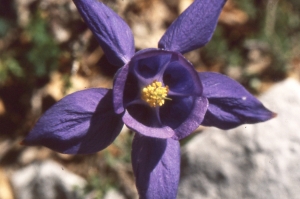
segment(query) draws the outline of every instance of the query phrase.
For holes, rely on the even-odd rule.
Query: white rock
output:
[[[254,125],[244,125],[229,131],[224,131],[214,128],[209,128],[189,142],[183,149],[182,174],[178,196],[179,199],[274,199],[296,199],[300,197],[300,130],[300,83],[292,79],[288,79],[275,85],[266,93],[260,97],[261,101],[271,110],[278,113],[278,117],[266,122]]]
[[[13,173],[11,180],[17,199],[39,199],[37,198],[46,199],[75,199],[79,198],[80,192],[86,183],[83,178],[66,170],[59,164],[52,161],[44,161],[46,162],[35,163]]]
[[[110,189],[105,195],[103,199],[125,199],[125,197],[116,190],[114,189]]]

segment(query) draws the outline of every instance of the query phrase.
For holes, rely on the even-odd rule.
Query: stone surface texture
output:
[[[64,167],[53,161],[48,160],[50,161],[38,162],[31,164],[24,168],[13,173],[11,180],[16,196],[16,199],[75,199],[80,198],[81,193],[79,193],[79,190],[82,190],[86,183],[83,178],[64,169]]]
[[[202,133],[194,137],[183,149],[182,173],[178,196],[178,199],[289,199],[296,199],[300,198],[300,112],[300,86],[299,82],[293,79],[288,79],[280,83],[276,84],[260,97],[260,100],[271,110],[278,114],[277,117],[267,122],[254,125],[243,125],[233,130],[225,131],[214,128],[208,128]]]
[[[109,190],[106,194],[103,199],[125,199],[125,198],[121,193],[114,189],[110,189],[112,190]]]

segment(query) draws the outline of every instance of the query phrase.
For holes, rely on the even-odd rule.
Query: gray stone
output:
[[[300,124],[299,120],[300,116],[300,83],[293,79],[288,79],[275,85],[259,98],[270,110],[278,113],[277,117],[267,122],[253,125],[243,125],[235,129],[227,131],[223,131],[215,128],[208,128],[202,133],[196,136],[183,148],[182,173],[178,194],[178,199],[296,199],[300,198]]]
[[[80,198],[82,190],[86,183],[83,178],[66,170],[59,164],[52,161],[46,161],[44,162],[34,163],[12,174],[11,180],[17,199],[75,199]]]
[[[105,195],[103,199],[125,199],[125,198],[121,193],[114,189],[110,189]]]

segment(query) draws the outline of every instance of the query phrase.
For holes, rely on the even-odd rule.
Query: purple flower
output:
[[[131,30],[123,20],[109,8],[96,0],[74,0],[77,7],[83,18],[98,40],[109,63],[119,69],[115,77],[113,89],[95,88],[80,91],[69,95],[58,102],[41,117],[33,129],[22,143],[29,145],[43,145],[61,153],[76,154],[83,154],[94,153],[107,147],[119,134],[123,124],[127,125],[130,129],[136,132],[133,142],[132,151],[132,163],[140,198],[155,199],[171,199],[176,198],[180,169],[180,149],[179,140],[189,135],[200,125],[213,126],[223,129],[233,128],[241,124],[262,122],[274,117],[273,113],[267,109],[238,83],[224,75],[208,72],[198,73],[182,54],[203,46],[210,40],[216,26],[219,15],[226,0],[196,0],[169,28],[160,40],[157,48],[143,50],[135,53],[134,42]]]

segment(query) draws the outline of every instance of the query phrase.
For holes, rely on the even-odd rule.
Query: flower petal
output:
[[[117,114],[123,113],[125,109],[124,108],[123,101],[125,84],[128,76],[128,64],[125,65],[125,66],[119,69],[115,75],[113,86],[113,97],[114,109]]]
[[[262,103],[253,96],[241,85],[237,82],[227,76],[216,73],[210,72],[203,72],[198,74],[202,82],[204,90],[203,91],[203,95],[208,98],[209,104],[208,110],[203,121],[202,125],[209,126],[214,126],[223,129],[228,129],[233,128],[245,123],[251,124],[265,121],[272,118],[276,115],[264,107]]]
[[[165,139],[151,138],[137,134],[136,134],[133,141],[132,150],[132,161],[133,169],[136,179],[136,185],[141,199],[175,199],[177,194],[178,185],[180,172],[180,145],[178,141],[171,139]]]
[[[134,64],[132,67],[135,74],[143,79],[149,79],[154,77],[158,74],[159,74],[162,69],[170,62],[172,55],[171,53],[167,53],[167,51],[159,51],[159,54],[156,50],[157,55],[156,55],[135,61],[133,62]],[[154,52],[151,54],[155,54],[155,50]]]
[[[67,96],[58,102],[46,112],[38,121],[33,129],[25,139],[23,142],[26,145],[42,145],[62,153],[73,154],[83,154],[94,153],[105,148],[112,143],[121,130],[123,123],[121,119],[122,115],[118,115],[114,113],[112,101],[112,91],[107,89],[99,88],[94,88],[73,93]]]
[[[169,138],[173,136],[175,132],[169,127],[167,126],[155,126],[151,125],[147,126],[141,122],[136,120],[135,118],[138,118],[139,120],[148,118],[148,119],[152,121],[155,120],[154,116],[145,115],[150,112],[148,112],[144,110],[136,109],[135,110],[133,106],[132,113],[135,114],[134,117],[127,111],[125,113],[123,117],[123,121],[126,125],[127,126],[134,131],[143,135],[156,138],[160,138],[164,139]],[[138,112],[140,113],[139,117],[135,116],[139,113]]]
[[[172,98],[172,101],[168,101],[165,105],[161,107],[160,112],[162,123],[167,125],[173,128],[176,134],[171,138],[178,140],[182,139],[189,135],[198,127],[199,127],[203,120],[208,106],[208,100],[204,97],[192,97]]]
[[[216,27],[219,15],[226,1],[227,0],[195,0],[172,24],[168,29],[161,39],[158,44],[159,48],[185,53],[203,46],[210,40]]]
[[[128,127],[137,132],[146,136],[160,138],[169,138],[173,136],[173,139],[180,139],[188,135],[199,126],[203,119],[207,106],[207,99],[202,97],[203,88],[199,77],[193,66],[179,53],[160,49],[146,49],[135,54],[132,58],[130,62],[120,69],[115,78],[113,93],[114,93],[114,104],[116,113],[121,113],[126,111],[123,117],[123,121]],[[141,90],[154,81],[159,81],[169,88],[168,97],[165,101],[163,107],[152,107],[143,100],[141,96]]]
[[[181,56],[178,56],[178,61],[175,61],[169,64],[164,72],[163,76],[163,80],[164,84],[168,86],[170,91],[168,93],[171,97],[172,95],[177,96],[201,96],[203,91],[202,85],[197,74],[197,73],[192,65],[185,59]]]
[[[127,63],[134,54],[135,50],[133,36],[131,31],[127,24],[112,10],[106,6],[102,3],[96,0],[73,0],[85,22],[94,34],[103,50],[109,62],[114,65],[120,67]]]

